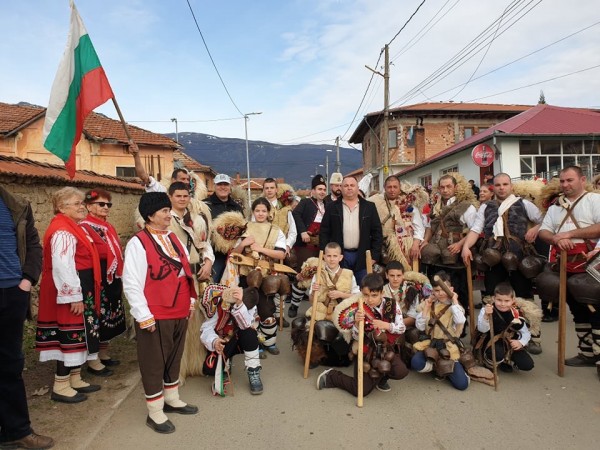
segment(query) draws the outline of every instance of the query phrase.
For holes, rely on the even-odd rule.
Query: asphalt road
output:
[[[190,378],[181,389],[182,399],[200,407],[200,413],[194,416],[170,415],[177,431],[169,435],[159,435],[145,425],[146,411],[142,389],[139,383],[111,414],[98,424],[99,432],[86,437],[83,448],[99,449],[156,449],[307,448],[358,448],[485,449],[530,448],[557,449],[596,449],[600,440],[600,388],[595,368],[566,368],[564,379],[557,376],[557,323],[542,324],[544,353],[534,357],[536,367],[529,373],[500,374],[499,390],[474,381],[465,392],[455,391],[448,382],[435,380],[431,375],[412,372],[403,381],[391,381],[392,391],[386,393],[375,391],[365,398],[363,408],[355,407],[356,399],[343,391],[335,389],[315,390],[316,377],[324,368],[312,369],[307,380],[302,377],[303,366],[297,354],[292,352],[289,328],[284,330],[277,339],[281,354],[263,360],[264,393],[259,396],[250,396],[247,377],[243,370],[243,355],[236,356],[233,361],[234,396],[213,397],[210,392],[211,378]],[[576,346],[573,324],[568,321],[567,356],[573,356]]]

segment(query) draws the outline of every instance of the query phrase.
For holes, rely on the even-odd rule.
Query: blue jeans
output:
[[[454,365],[453,373],[446,377],[451,383],[453,387],[459,390],[466,390],[469,384],[469,379],[463,367],[460,362],[456,361]],[[411,362],[411,366],[414,370],[419,371],[425,367],[427,360],[423,351],[419,351],[412,357]]]
[[[24,366],[24,356],[22,352],[24,323],[29,306],[30,294],[16,286],[9,288],[0,288],[0,423],[0,443],[20,439],[32,433],[29,416],[24,383],[22,377],[22,373]]]

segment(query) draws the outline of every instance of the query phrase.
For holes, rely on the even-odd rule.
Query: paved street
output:
[[[596,448],[600,437],[600,390],[595,368],[567,368],[565,378],[556,376],[556,323],[543,324],[543,354],[534,358],[536,366],[532,373],[500,374],[499,391],[475,381],[466,392],[456,391],[446,382],[412,372],[405,380],[393,382],[390,393],[375,391],[365,399],[363,409],[356,408],[354,398],[342,391],[331,389],[316,391],[315,381],[322,368],[312,370],[307,381],[302,378],[302,365],[297,354],[291,351],[289,329],[284,330],[279,340],[281,355],[264,359],[262,376],[265,390],[262,396],[250,396],[241,355],[234,358],[235,397],[219,398],[210,396],[211,378],[191,378],[181,390],[183,399],[201,407],[197,416],[171,416],[178,430],[172,435],[157,435],[145,425],[146,412],[141,385],[137,385],[101,428],[97,436],[90,435],[84,446],[95,450],[142,447],[146,449],[193,448],[227,449],[232,448],[393,448],[410,447],[446,449],[503,449],[507,448],[582,449]],[[567,355],[574,354],[575,341],[572,322],[568,322]]]

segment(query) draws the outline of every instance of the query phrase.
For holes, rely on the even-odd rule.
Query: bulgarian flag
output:
[[[76,146],[80,140],[85,119],[95,108],[103,104],[114,96],[105,73],[82,20],[71,0],[71,10],[70,29],[66,48],[52,87],[43,130],[43,144],[46,149],[57,156],[65,162],[65,167],[71,179],[75,176]]]

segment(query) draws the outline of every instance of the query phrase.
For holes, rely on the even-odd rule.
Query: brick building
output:
[[[423,103],[389,109],[389,173],[394,174],[408,167],[419,163],[455,144],[531,108],[527,105],[516,105],[441,102],[437,103]],[[379,189],[383,180],[383,148],[382,144],[383,126],[383,111],[378,111],[366,115],[349,139],[349,143],[362,144],[364,173],[372,173],[374,176],[372,184],[373,189]]]

